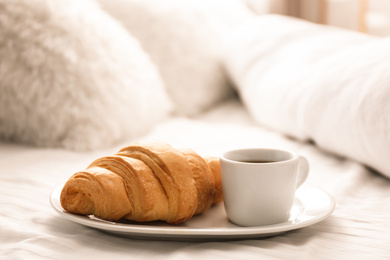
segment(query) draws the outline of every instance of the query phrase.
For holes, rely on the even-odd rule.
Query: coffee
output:
[[[277,161],[267,160],[243,160],[239,162],[250,163],[273,163]]]
[[[248,148],[227,151],[221,155],[220,160],[222,184],[225,208],[228,219],[236,225],[245,226],[258,226],[271,225],[285,222],[289,220],[291,209],[293,205],[297,188],[302,185],[308,176],[309,170],[309,164],[306,158],[292,152],[284,150],[267,148]],[[284,192],[277,192],[280,190]]]

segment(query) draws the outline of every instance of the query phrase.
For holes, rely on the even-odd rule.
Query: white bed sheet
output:
[[[293,150],[307,157],[312,165],[308,183],[322,188],[330,193],[336,200],[336,209],[329,218],[317,224],[270,238],[250,240],[199,242],[181,242],[140,240],[118,237],[76,224],[60,217],[49,205],[49,195],[53,189],[64,182],[75,172],[83,169],[96,158],[114,153],[121,147],[129,143],[110,149],[84,153],[50,149],[41,149],[5,143],[0,143],[0,259],[247,259],[348,259],[390,259],[390,180],[368,169],[356,162],[329,154],[308,143],[301,143],[253,124],[246,111],[238,100],[230,100],[201,116],[192,119],[180,117],[172,118],[161,124],[141,139],[167,142],[176,147],[189,147],[201,154],[219,156],[224,150],[240,147],[277,147]]]

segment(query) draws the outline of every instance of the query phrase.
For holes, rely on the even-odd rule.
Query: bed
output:
[[[47,95],[31,97],[29,89],[49,85],[39,77],[41,69],[30,74],[14,65],[30,59],[17,56],[1,61],[3,82],[0,86],[0,124],[2,140],[0,146],[0,259],[198,259],[389,259],[390,234],[389,209],[390,197],[389,106],[388,73],[385,69],[389,53],[387,39],[317,25],[287,17],[271,15],[257,16],[244,9],[240,15],[225,20],[223,31],[224,50],[220,56],[210,52],[213,42],[204,46],[198,45],[197,55],[191,59],[191,49],[185,50],[188,60],[175,62],[176,52],[163,45],[165,59],[158,49],[143,44],[152,59],[147,59],[141,54],[132,63],[123,58],[128,53],[111,51],[111,56],[97,59],[102,52],[85,54],[81,73],[73,77],[71,82],[85,87],[72,88],[80,95],[65,95],[55,104],[45,103],[55,116],[48,116],[49,110],[37,109]],[[203,156],[218,156],[230,149],[252,147],[267,147],[291,150],[306,157],[310,163],[310,173],[306,182],[298,191],[303,201],[311,197],[320,199],[304,205],[298,214],[307,216],[312,209],[321,211],[321,216],[300,226],[290,222],[281,229],[277,227],[260,228],[247,235],[252,228],[234,230],[224,214],[223,203],[213,206],[209,211],[178,227],[159,223],[129,224],[134,232],[115,232],[114,224],[99,222],[95,226],[91,218],[78,219],[58,210],[56,199],[58,190],[72,174],[83,169],[95,159],[117,152],[121,148],[138,141],[156,141],[168,143],[175,147],[191,148]],[[124,33],[132,32],[140,42],[160,35],[131,30],[134,20],[125,20],[120,13],[124,8],[113,8],[103,0],[101,9],[90,0],[83,5],[68,0],[61,12],[71,12],[73,18],[88,13],[93,15],[77,21],[81,32],[99,22],[99,27],[94,27],[93,42],[109,50],[124,46],[105,41],[105,32],[109,31],[108,38],[116,37],[125,41],[131,40]],[[34,65],[49,72],[52,91],[60,96],[63,81],[55,76],[58,70],[49,68],[57,66],[69,77],[75,72],[66,65],[73,64],[74,53],[81,55],[89,48],[81,48],[78,41],[65,41],[70,52],[52,51],[58,47],[43,44],[49,61],[62,61],[48,64],[38,59]],[[106,85],[129,84],[131,98],[134,94],[133,82],[144,87],[137,97],[119,108],[115,107],[122,92],[106,90]],[[123,4],[134,4],[135,12],[151,12],[149,22],[161,19],[162,11],[147,5],[154,1],[117,1]],[[56,19],[36,20],[61,29],[62,40],[75,26],[70,18],[57,24]],[[3,17],[17,17],[21,10],[33,10],[28,1],[18,1],[20,8],[1,8]],[[28,79],[11,86],[22,88],[29,83],[25,90],[26,102],[4,86],[19,78],[21,72]],[[109,98],[93,95],[88,99],[77,98],[92,91],[82,84],[89,81],[94,83],[97,90]],[[121,66],[133,69],[130,76],[134,81],[116,81],[117,73],[126,73]],[[181,67],[185,61],[188,74],[172,76],[171,71]],[[196,59],[203,55],[208,58],[209,66],[201,67]],[[43,40],[35,33],[16,41]],[[32,45],[16,44],[10,40],[9,48],[27,48]],[[112,16],[124,23],[123,28],[116,29]],[[138,44],[133,44],[129,56],[141,51]],[[55,17],[57,8],[41,9]],[[224,6],[237,7],[237,1],[226,1]],[[153,64],[163,67],[161,79]],[[191,34],[202,39],[203,33],[218,34],[201,29],[202,35]],[[11,31],[5,26],[0,26],[3,34]],[[155,104],[144,108],[145,99]],[[103,69],[108,67],[110,72],[101,77]],[[162,81],[166,84],[167,92],[163,94]],[[212,1],[220,11],[220,1]],[[133,112],[122,113],[123,106]],[[105,104],[102,111],[96,102]],[[112,122],[129,120],[121,125]],[[107,26],[100,30],[104,18]],[[65,102],[71,100],[74,110]],[[64,135],[63,128],[73,134]],[[183,103],[184,93],[190,95]],[[215,223],[229,223],[220,227]],[[66,120],[57,120],[61,114]],[[215,20],[216,10],[211,8]],[[205,24],[213,20],[202,19]],[[221,17],[228,17],[221,10]],[[183,85],[185,79],[192,81]],[[183,93],[177,88],[186,88]]]

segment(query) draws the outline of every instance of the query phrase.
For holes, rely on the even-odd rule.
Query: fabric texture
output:
[[[162,1],[156,0],[98,0],[106,11],[123,24],[131,34],[137,38],[158,68],[165,83],[168,92],[174,102],[176,114],[185,115],[195,115],[207,109],[230,96],[233,90],[222,67],[222,52],[223,38],[233,27],[250,18],[253,14],[241,0],[166,0]]]
[[[60,147],[79,150],[94,149],[111,145],[124,139],[136,137],[144,133],[168,115],[171,108],[171,103],[157,69],[143,50],[137,40],[116,21],[104,12],[92,1],[32,0],[16,0],[0,2],[0,137],[10,141],[48,147]]]
[[[336,199],[336,209],[329,218],[314,225],[270,237],[246,240],[191,242],[182,240],[178,241],[160,241],[152,239],[126,238],[77,224],[62,217],[51,208],[49,201],[51,191],[58,186],[63,184],[72,174],[85,168],[97,158],[116,152],[129,143],[122,143],[111,149],[82,153],[57,149],[41,149],[12,144],[0,143],[0,260],[17,259],[97,259],[173,259],[214,259],[218,260],[233,259],[319,259],[323,260],[368,259],[390,259],[389,247],[390,241],[389,209],[390,197],[389,180],[368,170],[359,163],[327,153],[310,144],[290,139],[253,123],[246,110],[238,100],[223,104],[195,119],[175,117],[162,123],[141,139],[146,141],[153,140],[163,141],[179,148],[190,147],[203,156],[217,156],[229,149],[252,147],[267,147],[291,150],[307,157],[311,165],[311,171],[306,184],[316,186],[330,193]]]
[[[388,69],[390,57],[389,38],[378,38],[350,31],[315,24],[292,18],[275,15],[266,15],[257,18],[236,29],[229,37],[227,41],[225,65],[233,79],[243,101],[257,123],[302,140],[311,140],[324,149],[356,160],[390,177],[390,134],[390,102],[390,74]]]

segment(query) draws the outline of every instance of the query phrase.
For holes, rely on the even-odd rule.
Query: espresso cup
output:
[[[292,152],[278,149],[256,148],[238,149],[225,152],[220,158],[225,210],[230,221],[241,226],[259,226],[270,225],[285,222],[289,220],[291,210],[294,202],[296,189],[300,187],[308,177],[309,171],[309,164],[307,159]]]

